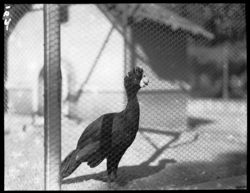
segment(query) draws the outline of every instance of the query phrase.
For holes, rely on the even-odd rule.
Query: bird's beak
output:
[[[141,88],[146,87],[149,83],[149,79],[145,76],[144,75],[140,82],[140,86]]]

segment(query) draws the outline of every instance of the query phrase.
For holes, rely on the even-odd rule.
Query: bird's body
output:
[[[91,167],[95,167],[101,163],[106,157],[107,161],[107,167],[108,177],[112,179],[112,173],[116,179],[117,173],[118,165],[123,155],[129,146],[131,145],[135,138],[139,127],[139,122],[140,110],[137,95],[138,90],[142,87],[140,84],[143,79],[142,75],[143,71],[139,68],[135,68],[133,72],[130,73],[130,76],[126,76],[124,82],[128,100],[126,107],[124,110],[118,113],[111,113],[105,114],[101,116],[91,123],[84,131],[78,141],[76,149],[71,152],[65,159],[62,163],[61,170],[61,174],[62,178],[69,176],[82,162],[86,162]],[[148,81],[144,83],[148,85]]]

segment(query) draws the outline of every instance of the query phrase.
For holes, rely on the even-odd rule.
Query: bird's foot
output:
[[[108,174],[108,186],[111,190],[113,186],[111,185],[114,183],[115,183],[117,176],[116,172],[111,172],[111,174]]]
[[[111,172],[108,176],[108,177],[112,182],[116,180],[117,178],[117,173],[115,172]]]

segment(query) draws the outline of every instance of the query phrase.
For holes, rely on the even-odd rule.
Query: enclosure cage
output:
[[[7,4],[5,8],[4,17],[5,31],[4,84],[5,104],[4,126],[5,144],[5,190],[104,190],[109,189],[106,173],[106,158],[96,168],[90,168],[84,162],[67,178],[61,179],[61,163],[70,152],[75,149],[79,138],[87,126],[103,114],[122,111],[128,103],[127,95],[124,86],[124,77],[137,66],[141,67],[149,80],[148,86],[140,89],[137,95],[140,108],[139,130],[134,141],[124,154],[119,164],[117,181],[113,185],[112,189],[129,190],[133,189],[140,190],[170,189],[229,188],[245,187],[246,176],[247,128],[247,94],[245,4]],[[212,181],[216,182],[208,187],[199,184]],[[231,179],[230,186],[222,180]]]

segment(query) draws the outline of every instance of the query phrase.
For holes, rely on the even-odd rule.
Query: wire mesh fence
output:
[[[56,31],[49,32],[45,29],[53,29],[53,24],[44,22],[44,4],[5,5],[4,20],[11,19],[5,32],[5,142],[5,189],[27,190],[44,189],[44,168],[58,176],[58,170],[53,167],[58,166],[61,153],[62,168],[70,174],[61,181],[61,188],[74,190],[95,189],[184,189],[190,185],[242,175],[246,175],[246,141],[247,125],[246,98],[247,94],[245,4],[76,4],[59,4],[60,40],[58,50],[53,51],[53,44],[45,46],[45,35],[50,42],[56,41]],[[55,105],[48,102],[48,94],[43,91],[54,87],[61,82],[61,114],[61,133],[44,134],[44,121],[56,123],[54,119],[43,108]],[[46,79],[45,53],[51,56],[52,65],[60,64],[60,70],[54,72],[60,74],[63,79],[57,78],[50,82]],[[61,146],[53,163],[45,162],[44,151],[48,140],[55,144],[61,141]],[[118,163],[117,177],[113,183],[108,182],[114,173]],[[53,19],[57,15],[52,10],[47,16]],[[55,52],[60,53],[60,61],[52,58],[58,56]],[[51,97],[60,95],[60,90]],[[115,112],[119,113],[106,115]]]

